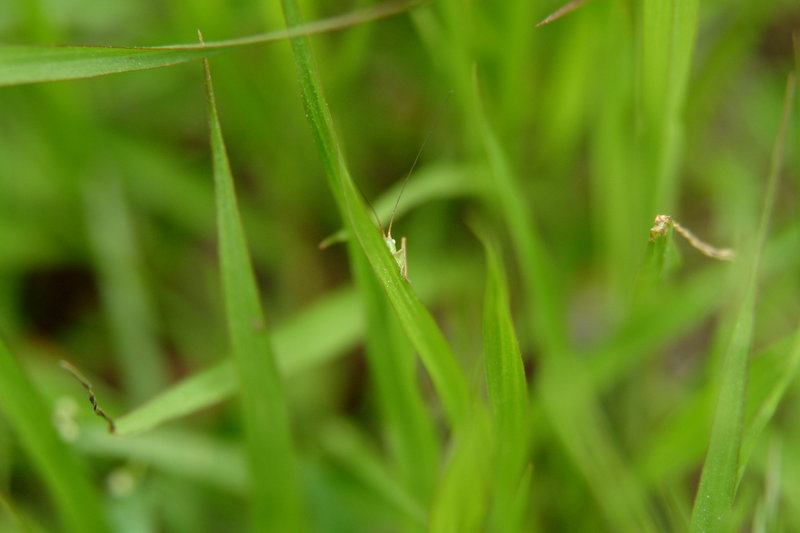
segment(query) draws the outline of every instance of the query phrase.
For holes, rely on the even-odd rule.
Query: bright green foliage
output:
[[[530,422],[529,400],[524,367],[512,319],[505,270],[495,243],[481,230],[477,230],[485,248],[487,267],[487,279],[484,306],[483,328],[484,338],[484,360],[487,382],[487,390],[492,413],[493,433],[498,438],[494,444],[496,459],[494,497],[495,506],[492,515],[492,527],[497,531],[524,531],[524,520],[519,511],[520,505],[528,496],[528,486],[522,483],[527,469]]]
[[[275,361],[241,222],[230,168],[221,130],[209,66],[206,59],[204,63],[217,206],[220,264],[223,296],[226,304],[227,318],[242,404],[247,453],[253,493],[251,506],[254,517],[253,528],[262,531],[278,530],[291,531],[302,531],[305,525],[299,491],[298,472],[296,465],[282,383]]]
[[[171,2],[8,0],[0,4],[0,126],[0,331],[10,350],[0,346],[0,531],[136,532],[301,531],[328,533],[525,532],[800,531],[800,432],[796,420],[800,363],[800,224],[794,208],[800,165],[795,88],[784,86],[789,72],[800,69],[800,40],[793,25],[796,1],[720,2],[693,0],[596,0],[572,3],[568,14],[535,26],[568,2],[426,0]],[[94,398],[115,421],[114,436],[94,413],[82,386],[57,365],[68,359],[90,380]],[[383,239],[396,205],[391,232],[397,248],[406,236],[407,279]],[[201,63],[213,56],[215,99],[208,74],[205,95]],[[710,258],[725,248],[736,252],[733,262]],[[657,214],[673,222],[649,235]],[[192,42],[199,27],[208,42]]]
[[[756,287],[762,251],[765,243],[776,195],[779,176],[782,168],[789,120],[791,116],[796,90],[794,77],[789,75],[781,124],[775,143],[761,220],[750,260],[744,263],[743,288],[740,305],[736,312],[735,321],[723,363],[716,409],[709,447],[695,503],[690,530],[694,532],[713,532],[726,530],[729,509],[732,505],[740,477],[740,456],[746,395],[748,352],[752,341],[755,310]]]
[[[4,46],[0,48],[0,86],[86,78],[170,66],[215,55],[227,49],[284,40],[294,36],[328,32],[403,12],[425,0],[406,0],[382,5],[377,8],[320,21],[288,30],[271,32],[235,39],[197,44],[175,45],[152,47],[128,47],[122,48],[91,46],[73,47],[69,46],[48,48],[16,46]]]
[[[382,282],[399,320],[410,340],[419,353],[440,395],[445,409],[453,426],[465,423],[468,399],[466,381],[446,340],[429,313],[422,305],[406,279],[402,278],[397,264],[373,224],[349,174],[340,147],[336,141],[331,117],[319,83],[308,41],[304,38],[294,38],[292,42],[299,77],[308,119],[319,147],[331,191],[336,199],[342,218],[347,221],[347,229],[357,237],[378,278]],[[287,23],[290,27],[300,23],[299,14],[294,0],[286,0],[282,3]]]

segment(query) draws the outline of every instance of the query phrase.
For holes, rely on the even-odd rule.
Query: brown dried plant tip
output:
[[[698,238],[690,231],[668,215],[656,215],[653,227],[650,230],[650,242],[654,242],[657,237],[665,237],[670,225],[696,249],[707,256],[719,260],[732,261],[735,255],[732,249],[718,249],[704,242]]]
[[[536,27],[540,27],[544,25],[548,24],[560,18],[577,9],[590,0],[574,0],[569,2],[548,16],[537,24],[536,23]]]
[[[88,394],[88,398],[92,406],[94,413],[107,421],[109,433],[114,434],[115,432],[115,425],[112,418],[104,412],[102,408],[98,404],[90,382],[82,374],[78,369],[68,362],[62,359],[59,363],[60,367],[72,375],[84,388]]]

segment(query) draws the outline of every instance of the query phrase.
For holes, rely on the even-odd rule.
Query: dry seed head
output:
[[[670,225],[696,249],[707,256],[719,260],[732,261],[735,255],[732,249],[718,249],[704,242],[694,235],[691,231],[684,227],[668,215],[657,215],[654,222],[654,226],[650,230],[650,243],[660,236],[665,236]]]
[[[87,393],[88,399],[92,406],[93,412],[104,419],[107,423],[109,433],[114,434],[116,430],[115,425],[113,420],[99,405],[94,394],[91,384],[85,376],[74,366],[67,361],[61,360],[58,365],[72,375],[83,387]]]

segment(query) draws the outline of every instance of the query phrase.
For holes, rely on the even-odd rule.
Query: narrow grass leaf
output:
[[[334,133],[333,122],[323,95],[307,38],[294,38],[292,44],[307,116],[318,144],[329,185],[347,229],[356,236],[374,271],[384,288],[404,330],[419,354],[436,388],[451,423],[455,426],[465,422],[468,409],[469,396],[467,382],[450,347],[429,312],[421,303],[408,282],[400,274],[398,266],[373,223],[346,167],[342,153]],[[283,0],[282,4],[288,27],[299,24],[301,20],[295,0]]]
[[[772,382],[772,389],[769,394],[760,405],[753,419],[745,430],[740,458],[738,482],[740,482],[745,472],[747,465],[758,440],[791,386],[796,379],[800,370],[800,327],[795,334],[794,344],[785,363],[777,379]],[[794,32],[793,37],[796,66],[794,80],[800,75],[800,33]],[[786,95],[790,98],[796,98],[796,96]]]
[[[485,248],[487,267],[487,276],[483,323],[484,329],[484,354],[487,377],[488,392],[497,433],[515,447],[524,449],[526,442],[527,427],[529,415],[527,386],[524,367],[512,319],[506,279],[502,260],[494,243],[484,230],[477,231]]]
[[[127,436],[152,429],[170,420],[188,415],[217,403],[233,394],[238,388],[236,372],[232,361],[224,361],[208,369],[198,372],[167,389],[159,395],[127,414],[115,419],[117,436]]]
[[[758,408],[755,416],[744,431],[737,484],[741,481],[754,448],[765,428],[772,418],[779,405],[784,398],[789,388],[795,381],[800,370],[800,327],[795,335],[795,341],[777,379],[771,383],[772,388]]]
[[[249,485],[248,469],[239,444],[200,434],[176,429],[164,429],[123,439],[111,435],[97,427],[84,427],[74,445],[81,451],[92,456],[133,462],[146,465],[150,468],[240,495],[247,494]]]
[[[684,102],[687,91],[696,32],[699,6],[698,0],[645,0],[642,4],[641,46],[639,78],[641,104],[646,124],[643,155],[645,156],[644,167],[652,173],[655,186],[651,193],[651,201],[648,206],[650,213],[672,209],[677,188],[677,171],[683,136],[681,121]]]
[[[261,305],[238,209],[234,186],[217,112],[210,70],[205,59],[205,74],[210,132],[213,160],[222,285],[233,355],[240,385],[248,461],[251,478],[253,521],[257,531],[303,531],[305,527],[296,462],[290,431],[288,410]]]
[[[432,493],[439,460],[439,444],[435,426],[421,393],[418,378],[416,357],[366,259],[358,248],[358,243],[350,243],[353,273],[363,301],[367,324],[366,331],[366,349],[370,372],[375,385],[380,413],[381,423],[396,470],[396,481],[401,480],[418,499],[419,504],[427,506]]]
[[[164,358],[159,347],[153,310],[142,268],[125,190],[119,179],[112,175],[96,180],[87,180],[83,189],[84,194],[90,239],[105,311],[128,398],[140,403],[162,389],[166,382],[166,372],[163,364]]]
[[[489,427],[488,414],[482,406],[474,406],[469,425],[456,432],[453,439],[453,448],[442,476],[431,510],[429,533],[467,533],[483,531],[482,527],[488,507],[489,488],[491,476],[491,458],[487,452],[492,446],[491,431]]]
[[[489,167],[487,178],[491,180],[488,190],[495,191],[495,199],[502,213],[514,246],[525,290],[525,300],[530,307],[527,311],[537,338],[547,357],[564,351],[566,343],[566,329],[564,319],[563,303],[560,299],[556,276],[542,240],[532,218],[526,195],[514,175],[509,161],[488,119],[481,103],[477,72],[473,72],[474,116],[475,128],[479,131]]]
[[[318,34],[337,30],[402,13],[429,0],[401,0],[387,3],[363,10],[306,24],[301,26],[234,39],[210,42],[203,44],[188,44],[153,47],[58,46],[34,46],[0,45],[0,86],[15,85],[85,78],[164,67],[211,56],[229,49],[289,39],[297,36]]]
[[[782,164],[788,128],[795,92],[795,80],[791,75],[787,81],[786,94],[780,128],[775,141],[762,214],[751,259],[746,266],[744,291],[724,360],[716,410],[709,445],[693,510],[690,527],[692,533],[719,531],[724,526],[726,518],[734,500],[739,477],[740,448],[742,440],[748,357],[752,334],[760,257],[765,244]]]
[[[24,449],[41,476],[58,511],[65,530],[74,533],[96,532],[100,533],[109,530],[104,518],[99,498],[74,456],[57,434],[51,422],[51,414],[27,377],[4,343],[0,339],[0,409],[17,435]]]
[[[529,440],[529,400],[524,367],[512,319],[506,279],[501,257],[487,230],[478,224],[473,224],[473,229],[483,244],[486,256],[487,276],[483,316],[483,342],[487,387],[492,415],[492,429],[495,446],[495,476],[496,490],[491,517],[497,531],[517,531],[520,525],[512,521],[520,517],[512,512],[515,504],[515,498],[525,471]]]

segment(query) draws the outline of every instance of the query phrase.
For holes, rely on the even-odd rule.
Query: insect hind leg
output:
[[[406,250],[406,237],[401,237],[401,243],[400,248],[395,252],[393,254],[399,266],[401,275],[408,282],[412,281],[408,277],[408,270]]]

